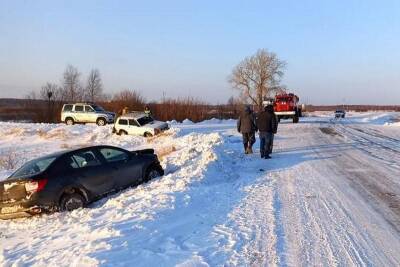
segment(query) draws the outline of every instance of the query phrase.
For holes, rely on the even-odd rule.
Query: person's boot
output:
[[[245,154],[248,154],[248,148],[247,144],[244,144],[244,148]]]
[[[266,154],[264,158],[266,159],[270,159],[272,157],[268,154]]]
[[[248,154],[253,154],[252,146],[249,146],[248,149]]]

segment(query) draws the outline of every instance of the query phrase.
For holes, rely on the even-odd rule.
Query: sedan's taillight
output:
[[[40,192],[44,188],[47,183],[48,180],[46,179],[42,179],[40,180],[30,181],[26,183],[25,184],[25,188],[26,192],[32,194],[38,192]]]

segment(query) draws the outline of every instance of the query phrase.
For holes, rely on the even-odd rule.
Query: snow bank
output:
[[[182,121],[182,124],[190,125],[195,124],[191,121],[192,120],[186,119]]]
[[[369,124],[374,125],[390,125],[400,120],[400,112],[360,112],[348,111],[346,114],[346,118],[342,120],[347,123]],[[316,118],[334,118],[334,113],[331,111],[317,111],[315,112],[309,112],[305,113],[305,118],[301,119],[307,121],[313,117]]]
[[[385,126],[398,127],[400,127],[400,122],[397,122],[393,123],[385,123]]]
[[[176,214],[171,217],[166,215],[169,211],[182,208],[192,200],[189,191],[203,180],[209,165],[217,160],[215,149],[222,141],[219,133],[193,133],[182,136],[176,136],[180,129],[171,129],[170,133],[154,139],[147,139],[140,137],[111,135],[109,127],[85,126],[79,125],[73,126],[32,124],[28,125],[16,124],[8,124],[0,126],[0,152],[15,146],[15,153],[28,159],[43,155],[61,149],[65,144],[69,147],[104,143],[120,146],[130,150],[147,147],[152,147],[158,150],[173,146],[174,148],[161,158],[161,162],[166,172],[165,176],[134,188],[129,189],[93,203],[90,208],[75,211],[68,213],[58,213],[30,218],[5,221],[0,221],[0,265],[5,266],[11,265],[60,266],[79,265],[84,266],[111,265],[114,258],[120,264],[140,266],[175,264],[180,263],[184,266],[197,265],[202,263],[201,257],[192,256],[186,249],[179,248],[179,242],[169,239],[181,228],[182,220],[176,220]],[[10,170],[2,170],[0,176],[9,176]],[[180,216],[188,218],[198,215],[185,213]],[[184,234],[189,236],[193,228],[189,227]],[[10,144],[9,140],[17,140],[17,146]],[[163,232],[161,236],[156,233]]]
[[[357,122],[372,124],[377,125],[384,125],[392,122],[395,118],[397,114],[395,113],[380,113],[376,114],[372,113],[367,113],[356,117],[355,115],[354,121]]]

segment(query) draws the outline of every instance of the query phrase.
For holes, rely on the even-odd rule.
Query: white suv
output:
[[[65,122],[68,125],[72,125],[76,123],[95,123],[100,126],[104,126],[108,123],[114,123],[115,113],[106,111],[101,107],[94,104],[84,103],[77,103],[75,104],[64,104],[61,113],[61,121]]]
[[[152,117],[141,112],[134,112],[132,113],[128,113],[117,118],[114,125],[113,129],[113,133],[121,135],[127,134],[132,135],[138,135],[146,137],[150,137],[158,134],[164,131],[170,129],[167,123],[159,121],[155,121]]]

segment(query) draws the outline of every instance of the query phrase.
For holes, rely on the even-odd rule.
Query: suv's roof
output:
[[[81,102],[79,103],[67,103],[63,105],[97,105],[95,103],[89,102]]]
[[[122,115],[119,117],[120,119],[123,118],[127,119],[138,118],[142,117],[147,116],[144,112],[134,111],[132,112],[130,112],[126,114]]]

